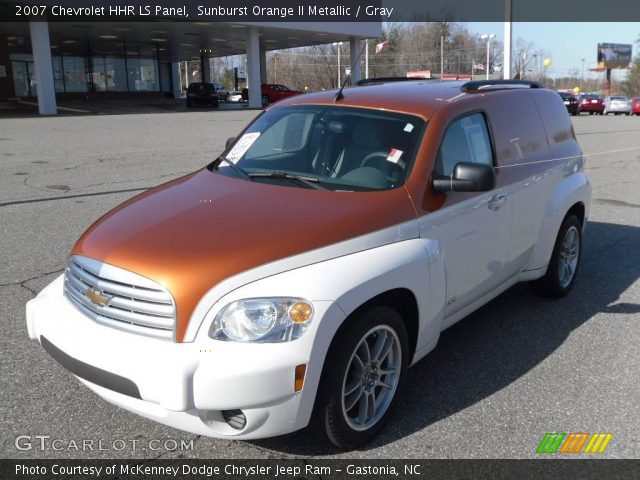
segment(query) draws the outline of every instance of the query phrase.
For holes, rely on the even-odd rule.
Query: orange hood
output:
[[[266,263],[345,240],[416,218],[415,212],[405,188],[381,192],[335,192],[272,185],[231,178],[204,169],[150,190],[129,200],[103,216],[86,231],[74,246],[72,253],[85,256],[135,272],[166,286],[174,297],[177,307],[177,340],[182,341],[193,309],[205,293],[225,278]]]

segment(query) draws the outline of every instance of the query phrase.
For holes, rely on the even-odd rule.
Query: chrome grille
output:
[[[111,327],[138,334],[169,340],[174,339],[176,309],[172,296],[164,287],[146,278],[129,271],[82,256],[71,256],[66,270],[64,289],[67,296],[78,309],[97,322]]]

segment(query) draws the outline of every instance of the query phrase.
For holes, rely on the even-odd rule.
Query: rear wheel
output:
[[[371,440],[383,426],[397,400],[398,393],[405,378],[409,360],[407,332],[401,316],[393,309],[383,306],[376,306],[362,313],[337,334],[326,360],[313,413],[312,426],[318,434],[340,448],[354,448]]]
[[[546,272],[545,276],[533,283],[535,289],[540,293],[546,296],[553,297],[562,297],[569,293],[574,283],[579,265],[582,247],[582,224],[576,215],[570,215],[566,217],[561,226],[555,244],[551,259]]]

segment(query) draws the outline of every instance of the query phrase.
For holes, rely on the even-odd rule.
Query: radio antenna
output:
[[[334,104],[343,99],[344,99],[343,90],[347,82],[350,80],[351,76],[352,70],[350,69],[349,73],[343,82],[339,89],[334,98]],[[366,41],[363,47],[362,47],[358,56],[355,62],[351,65],[359,64],[362,55],[364,50],[368,45]]]

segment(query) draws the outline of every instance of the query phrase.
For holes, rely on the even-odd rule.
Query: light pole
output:
[[[340,47],[342,46],[342,42],[336,42],[331,45],[336,46],[337,46],[337,52],[338,72],[338,88],[342,87],[341,86],[341,66]]]
[[[489,80],[489,74],[490,52],[490,48],[491,40],[497,36],[494,34],[484,34],[479,37],[483,40],[487,40],[487,59],[485,67],[486,69],[486,79]]]
[[[584,77],[584,72],[585,58],[583,58],[581,60],[582,62],[582,66],[580,84],[580,88],[579,86],[580,93],[582,92]]]

